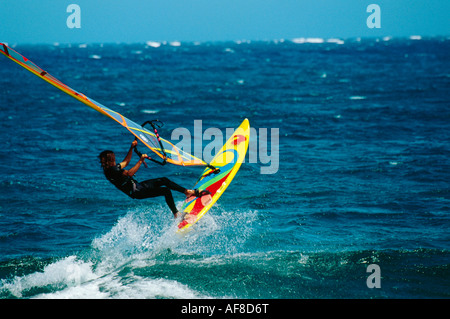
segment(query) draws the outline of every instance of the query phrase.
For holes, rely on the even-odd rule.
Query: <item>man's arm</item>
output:
[[[128,165],[131,160],[132,154],[132,152],[134,148],[137,144],[137,142],[135,139],[132,143],[130,148],[124,160],[120,163],[120,167],[123,168],[124,168]]]
[[[144,161],[147,157],[148,158],[147,154],[142,154],[138,162],[136,163],[134,167],[129,170],[125,170],[123,171],[123,175],[129,176],[133,176],[139,169],[141,165]]]

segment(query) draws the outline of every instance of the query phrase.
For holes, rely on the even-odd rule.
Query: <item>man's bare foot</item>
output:
[[[190,197],[195,195],[195,190],[192,190],[188,189],[183,193],[187,196],[185,197]]]

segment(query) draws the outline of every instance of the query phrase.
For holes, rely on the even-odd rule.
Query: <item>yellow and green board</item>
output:
[[[248,146],[250,135],[250,127],[248,119],[245,119],[223,146],[210,163],[213,167],[220,170],[217,174],[214,169],[208,168],[205,169],[194,187],[200,191],[207,190],[211,194],[198,197],[193,196],[184,203],[182,210],[187,215],[178,225],[177,233],[183,232],[200,220],[216,202],[224,192],[235,176],[245,158]]]

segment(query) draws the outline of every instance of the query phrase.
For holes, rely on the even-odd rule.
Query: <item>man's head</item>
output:
[[[114,152],[109,150],[104,150],[106,151],[101,152],[99,156],[100,162],[103,169],[105,169],[114,166],[116,163],[115,156]]]

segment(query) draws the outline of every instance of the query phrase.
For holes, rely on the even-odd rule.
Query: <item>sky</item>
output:
[[[377,37],[407,37],[412,35],[431,36],[450,36],[450,0],[270,0],[23,0],[0,0],[0,42],[20,44],[30,43],[110,43],[123,42],[127,43],[151,41],[221,41],[289,39],[305,37],[336,38]],[[380,9],[380,28],[368,28],[367,19],[373,12],[366,11],[369,4],[377,4]],[[77,4],[80,9],[80,28],[68,28],[67,19],[74,11],[67,12],[67,7],[71,4]]]

